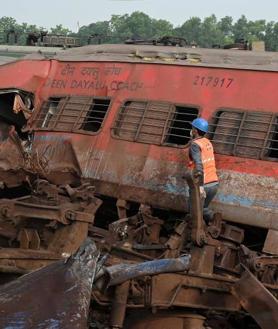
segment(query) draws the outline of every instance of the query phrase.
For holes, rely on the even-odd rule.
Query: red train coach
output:
[[[92,179],[99,194],[140,203],[146,203],[158,208],[181,211],[186,211],[188,190],[183,177],[186,167],[186,153],[191,121],[200,115],[210,121],[210,137],[215,147],[217,166],[220,178],[220,189],[212,206],[227,220],[263,228],[270,229],[269,236],[275,236],[278,225],[278,73],[278,55],[274,53],[242,51],[198,49],[129,45],[99,45],[79,48],[61,53],[52,59],[35,56],[2,66],[0,70],[0,87],[2,92],[15,90],[25,95],[34,95],[34,112],[28,122],[28,128],[34,131],[33,150],[47,160],[47,174],[49,179],[58,184],[73,183],[81,177]]]

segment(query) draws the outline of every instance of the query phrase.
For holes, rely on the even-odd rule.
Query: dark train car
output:
[[[57,184],[72,183],[79,177],[90,178],[99,194],[140,203],[146,203],[158,208],[180,211],[187,210],[188,187],[183,177],[186,169],[190,124],[195,117],[202,116],[210,121],[210,137],[215,147],[218,172],[220,177],[220,189],[212,206],[227,220],[268,229],[275,236],[278,225],[278,96],[276,89],[278,82],[278,57],[276,53],[182,48],[129,45],[97,45],[66,51],[49,60],[44,58],[26,59],[2,66],[0,84],[2,90],[13,87],[33,94],[35,109],[27,125],[34,133],[33,149],[41,156],[48,159],[47,177]]]
[[[75,37],[60,35],[48,34],[45,36],[43,36],[43,40],[42,42],[43,46],[50,47],[70,47],[68,48],[75,47],[79,47],[80,45],[80,39]]]

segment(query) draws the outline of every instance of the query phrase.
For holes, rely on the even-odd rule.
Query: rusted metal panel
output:
[[[119,285],[115,288],[115,294],[114,299],[112,304],[111,317],[111,327],[114,328],[123,328],[124,323],[125,319],[127,305],[127,301],[129,293],[130,283],[129,281],[125,281],[125,282]]]
[[[128,327],[128,328],[141,329],[158,329],[156,328],[164,329],[168,329],[172,328],[179,329],[184,329],[184,323],[182,318],[174,317],[168,316],[170,317],[153,317],[145,320],[139,319],[135,322],[137,324]],[[200,328],[203,329],[203,327]]]
[[[24,155],[25,155],[24,149],[21,144],[21,141],[16,132],[11,130],[10,131],[7,136],[3,136],[3,126],[1,132],[2,141],[0,143],[0,180],[3,184],[5,181],[6,186],[11,187],[17,186],[26,180],[26,172],[25,159]],[[15,172],[17,173],[15,176]]]
[[[51,251],[43,250],[37,250],[14,248],[0,248],[0,273],[7,273],[14,274],[12,273],[21,274],[25,274],[36,269],[38,269],[48,265],[60,259],[61,259],[61,255]]]
[[[205,318],[197,314],[184,313],[172,312],[159,313],[154,315],[151,315],[147,313],[143,313],[138,312],[139,314],[128,321],[127,329],[173,329],[171,328],[180,329],[204,329],[204,322]]]
[[[218,281],[217,278],[202,276],[190,276],[192,275],[185,276],[177,274],[162,274],[152,278],[152,284],[151,305],[158,307],[170,307],[175,306],[192,307],[205,308],[217,310],[221,310],[225,309],[231,311],[237,311],[240,309],[240,305],[236,298],[230,294],[230,289],[232,282]]]
[[[278,255],[278,243],[277,245],[278,237],[278,231],[276,230],[268,230],[268,232],[263,249],[263,253],[264,252],[269,254]]]
[[[12,275],[13,273],[20,274],[25,274],[36,269],[38,269],[50,264],[57,260],[61,259],[61,255],[50,251],[42,250],[37,250],[14,248],[0,248],[0,273],[8,273]]]
[[[80,246],[87,237],[89,224],[94,223],[94,216],[102,201],[94,196],[94,188],[88,184],[83,184],[77,188],[73,188],[69,186],[58,187],[43,180],[35,180],[33,184],[30,195],[25,197],[10,199],[1,199],[0,226],[1,245],[0,258],[0,271],[5,272],[24,272],[36,269],[45,265],[56,259],[60,259],[63,255],[69,255],[77,251]],[[6,249],[9,245],[10,249]]]
[[[57,254],[50,251],[44,250],[39,250],[41,251],[36,250],[24,249],[24,250],[17,248],[1,248],[0,251],[0,259],[17,259],[15,260],[22,259],[26,259],[53,260],[57,260],[60,258]]]
[[[245,269],[244,273],[231,289],[233,293],[238,299],[244,309],[248,311],[260,326],[262,329],[266,329],[278,327],[278,307],[277,300],[256,278],[248,269]]]

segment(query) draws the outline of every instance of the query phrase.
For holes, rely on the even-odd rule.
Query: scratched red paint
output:
[[[106,90],[106,96],[113,96],[113,104],[110,114],[105,123],[102,132],[97,136],[89,137],[98,140],[96,147],[104,150],[112,141],[108,133],[120,105],[125,99],[148,99],[170,101],[183,104],[191,104],[200,106],[202,116],[208,119],[215,110],[222,107],[273,112],[277,111],[278,95],[275,88],[278,82],[278,75],[272,72],[261,72],[194,67],[187,67],[160,65],[116,63],[115,66],[122,71],[116,76],[110,75],[104,76],[103,71],[106,67],[111,67],[111,63],[69,63],[76,69],[73,76],[63,75],[62,72],[67,64],[53,61],[50,68],[50,61],[21,61],[14,64],[8,64],[0,68],[1,77],[0,88],[15,87],[37,92],[37,100],[46,99],[51,96],[71,94],[82,95],[90,94],[94,91],[94,95],[103,95],[103,91],[81,89],[80,84],[75,88],[70,88],[72,81],[81,81],[85,79],[81,72],[81,67],[97,67],[100,71],[99,78],[104,81],[107,87],[114,81],[124,81],[128,79],[129,83],[142,83],[143,87],[133,91],[124,89],[119,91],[111,90]],[[278,175],[278,164],[273,162],[217,155],[217,164],[219,168],[274,177]],[[182,161],[182,150],[165,147],[154,146],[118,141],[114,143],[123,143],[128,153],[140,155],[141,151],[144,155],[147,147],[149,157],[156,159],[163,159],[170,161]],[[235,79],[229,88],[218,88],[197,86],[193,85],[196,76],[216,76]],[[35,76],[44,80],[40,92],[31,83]],[[66,88],[56,83],[47,87],[47,79],[67,82]],[[76,135],[71,137],[79,140],[80,136]],[[254,98],[254,90],[257,90]]]

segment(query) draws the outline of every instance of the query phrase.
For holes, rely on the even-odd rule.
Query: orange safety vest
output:
[[[200,138],[193,141],[192,142],[197,144],[200,148],[201,152],[201,159],[203,167],[204,179],[204,184],[206,184],[218,181],[218,177],[216,172],[216,168],[213,147],[211,143],[207,138],[203,137],[204,138]],[[191,169],[195,169],[195,165],[193,161],[190,161],[189,166]]]

